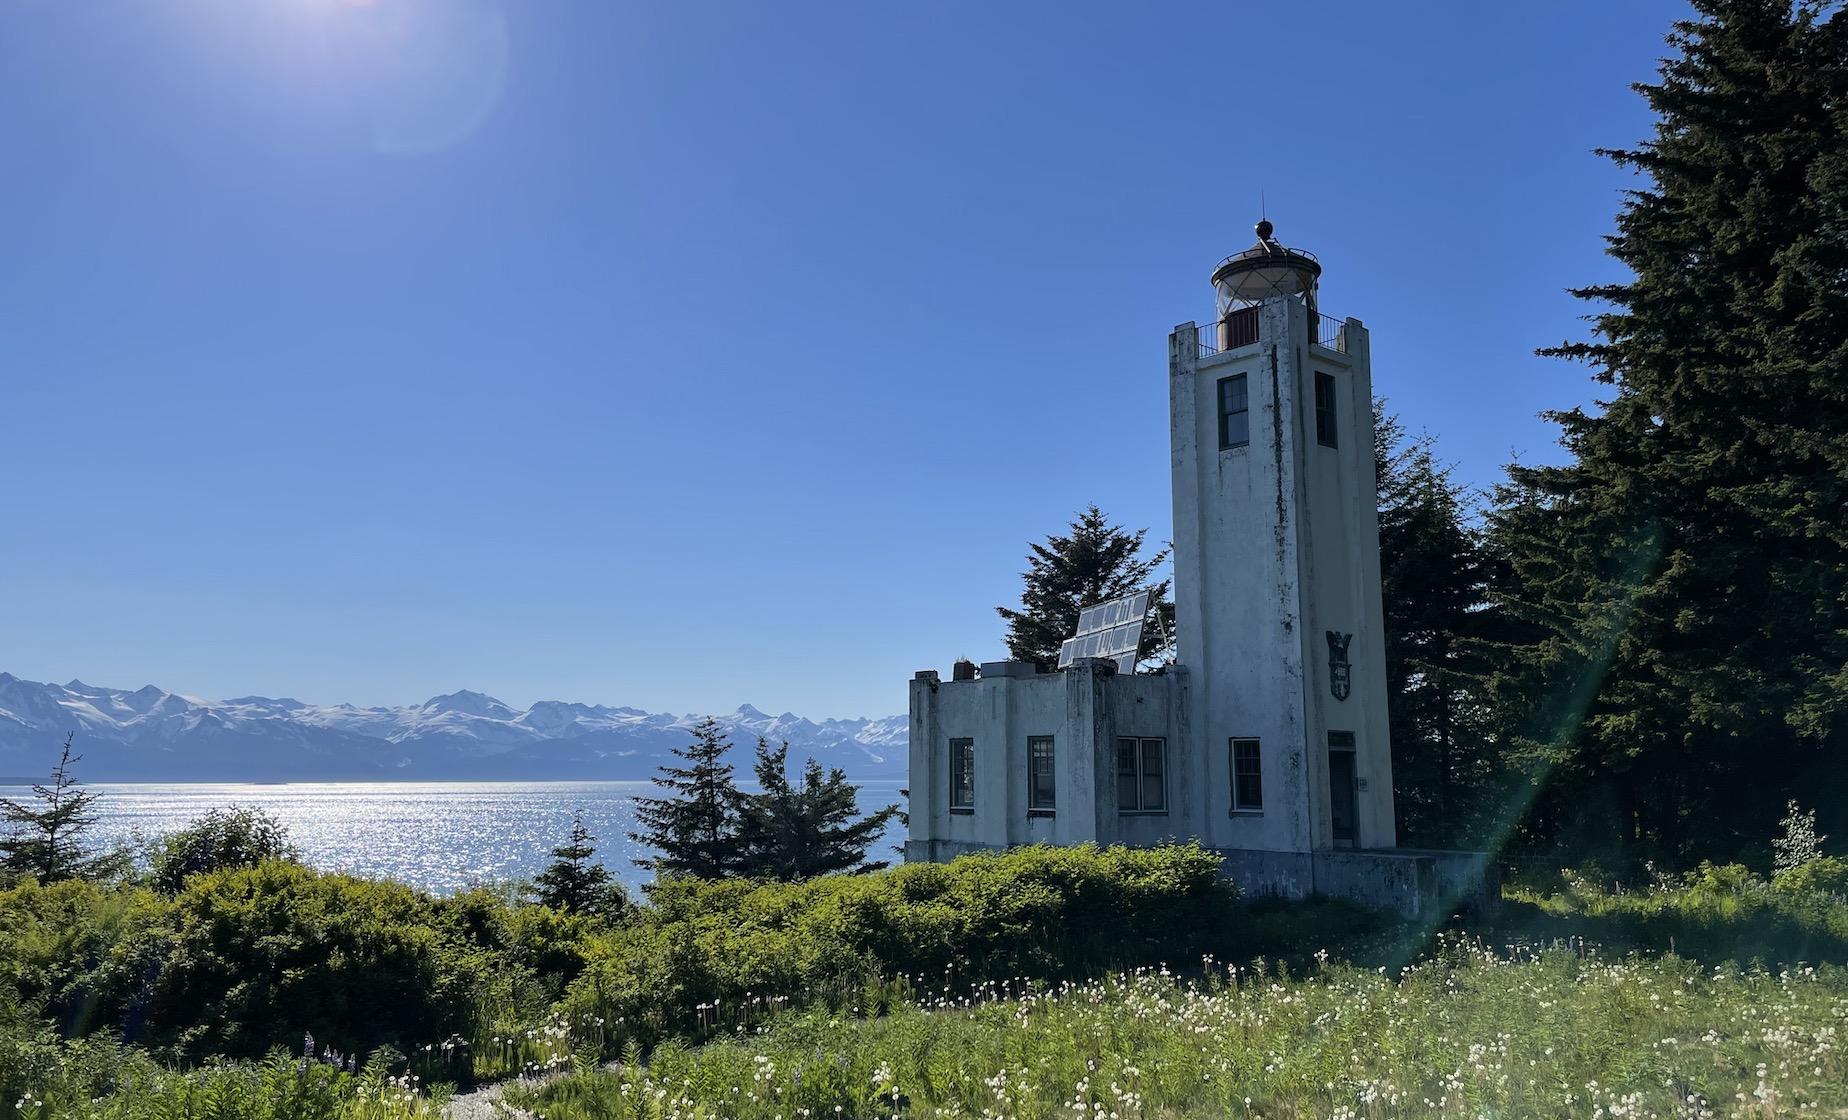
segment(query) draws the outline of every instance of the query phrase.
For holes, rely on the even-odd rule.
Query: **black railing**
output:
[[[1254,344],[1260,340],[1260,306],[1254,305],[1233,310],[1220,319],[1209,321],[1197,327],[1197,358],[1203,358]],[[1308,331],[1311,343],[1343,354],[1347,351],[1344,320],[1311,311]]]
[[[1311,340],[1317,345],[1339,352],[1346,353],[1345,321],[1324,314],[1313,313],[1310,322],[1310,330]]]

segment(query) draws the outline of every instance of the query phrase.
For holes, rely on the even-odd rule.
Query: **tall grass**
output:
[[[1268,970],[1210,965],[1200,978],[1183,980],[1162,970],[1144,970],[1019,998],[943,1006],[904,1005],[875,1020],[811,1012],[787,1018],[762,1033],[689,1048],[664,1044],[649,1063],[575,1072],[551,1084],[517,1086],[509,1098],[548,1120],[930,1117],[1091,1118],[1276,1117],[1577,1117],[1838,1115],[1848,1104],[1848,974],[1835,967],[1781,971],[1706,966],[1674,957],[1608,959],[1559,950],[1508,956],[1459,942],[1399,973],[1326,964],[1299,980]]]
[[[0,1106],[0,1114],[31,1120],[359,1120],[436,1120],[444,1115],[449,1093],[442,1085],[427,1091],[413,1075],[392,1076],[385,1061],[375,1061],[356,1073],[280,1055],[261,1062],[218,1063],[182,1072],[158,1065],[142,1055],[124,1051],[124,1064],[109,1073],[107,1091],[90,1097],[90,1088],[67,1076],[54,1077],[51,1083],[23,1090],[21,1096]]]

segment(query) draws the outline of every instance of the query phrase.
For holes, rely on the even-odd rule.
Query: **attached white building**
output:
[[[1052,673],[1023,662],[995,662],[946,682],[934,671],[919,672],[910,685],[910,861],[942,861],[971,850],[1038,842],[1146,845],[1192,838],[1226,856],[1226,872],[1252,893],[1343,895],[1417,914],[1433,911],[1483,887],[1489,863],[1483,854],[1396,848],[1382,620],[1368,333],[1357,318],[1338,321],[1318,313],[1316,286],[1322,268],[1311,254],[1281,247],[1264,221],[1256,246],[1221,263],[1213,275],[1219,319],[1206,327],[1183,323],[1168,336],[1177,662],[1159,673],[1120,674],[1114,661],[1093,658]]]

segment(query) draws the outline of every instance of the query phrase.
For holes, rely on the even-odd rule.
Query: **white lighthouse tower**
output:
[[[1171,333],[1169,371],[1178,659],[1191,676],[1190,725],[1205,744],[1210,783],[1234,791],[1229,809],[1206,823],[1214,847],[1291,851],[1393,848],[1395,833],[1387,717],[1368,334],[1357,318],[1339,322],[1319,313],[1317,286],[1322,269],[1314,255],[1281,245],[1268,221],[1258,223],[1256,245],[1221,262],[1212,274],[1218,320],[1205,329],[1186,323]]]
[[[1176,326],[1168,340],[1177,661],[1149,673],[1134,670],[1142,599],[1116,600],[1084,612],[1056,667],[1020,662],[960,663],[948,682],[932,669],[916,673],[910,685],[910,860],[933,860],[1030,843],[1150,845],[1191,838],[1220,854],[1224,871],[1251,894],[1335,894],[1420,915],[1443,911],[1466,899],[1493,900],[1493,864],[1484,853],[1416,851],[1396,847],[1385,672],[1368,334],[1358,319],[1336,320],[1319,311],[1320,264],[1312,253],[1283,246],[1266,220],[1253,247],[1222,261],[1210,275],[1217,298],[1213,320]]]

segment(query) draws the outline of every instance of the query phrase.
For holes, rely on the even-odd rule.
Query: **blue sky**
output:
[[[1211,313],[1210,266],[1248,243],[1262,191],[1281,238],[1322,256],[1324,308],[1372,329],[1376,387],[1474,483],[1492,483],[1510,456],[1556,457],[1541,410],[1591,399],[1584,371],[1530,353],[1583,330],[1564,288],[1614,276],[1600,249],[1626,178],[1590,149],[1634,142],[1651,122],[1628,83],[1650,77],[1680,3],[1436,4],[625,4],[532,0],[9,0],[0,6],[0,197],[9,225],[0,284],[0,668],[31,678],[374,705],[474,687],[518,704],[549,697],[696,712],[752,704],[820,717],[897,713],[912,670],[1001,653],[996,604],[1015,599],[1025,549],[1093,500],[1120,521],[1169,535],[1164,338],[1172,324]]]

